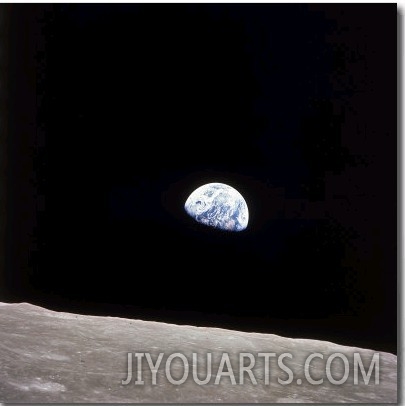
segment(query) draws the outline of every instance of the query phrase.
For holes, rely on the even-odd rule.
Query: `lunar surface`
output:
[[[17,304],[0,303],[0,402],[21,403],[188,403],[335,403],[339,402],[360,403],[397,403],[397,357],[393,354],[338,345],[330,342],[305,339],[292,339],[269,334],[248,333],[221,329],[168,324],[130,319],[81,315],[52,311],[25,303]],[[208,373],[208,353],[212,354],[212,378],[205,384],[197,384],[192,373],[197,362],[199,380],[203,380]],[[357,353],[369,375],[368,384],[358,370],[358,384],[355,384],[355,363]],[[245,366],[252,362],[252,358],[257,361],[249,373],[245,371],[243,382],[239,372],[241,365]],[[277,361],[286,353],[291,354],[282,361],[292,373],[288,385],[289,373],[279,367]],[[273,354],[268,369],[259,353]],[[153,374],[145,356],[134,355],[148,353],[156,368]],[[377,353],[379,358],[379,367],[372,370],[370,366]],[[335,381],[328,379],[325,370],[331,358],[330,373]],[[169,358],[177,352],[177,358],[170,365]],[[172,376],[168,377],[165,367],[169,364]],[[241,354],[247,353],[251,356],[241,361]],[[344,384],[335,384],[346,375]],[[312,384],[305,376],[319,383]],[[160,355],[161,361],[159,369],[157,361]],[[380,376],[376,383],[376,369]],[[130,377],[128,364],[133,369]],[[315,354],[310,363],[305,363]],[[194,361],[193,354],[199,355]],[[144,363],[137,364],[138,358]],[[205,364],[198,361],[206,359]],[[342,361],[347,358],[347,365]]]
[[[188,214],[198,222],[211,227],[229,231],[241,231],[247,228],[249,216],[248,209],[245,199],[236,189],[228,185],[220,183],[209,183],[197,188],[188,198],[185,203],[185,209]]]

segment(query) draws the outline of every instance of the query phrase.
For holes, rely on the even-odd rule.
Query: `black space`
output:
[[[1,277],[1,301],[28,301],[51,309],[90,314],[112,315],[273,333],[293,337],[316,338],[396,353],[397,341],[397,121],[396,30],[397,12],[395,4],[286,5],[268,4],[198,4],[56,5],[3,5],[8,29],[7,98],[7,176],[6,265]],[[197,225],[182,209],[187,196],[197,187],[212,180],[234,185],[246,198],[250,213],[249,228],[243,233],[223,233]]]

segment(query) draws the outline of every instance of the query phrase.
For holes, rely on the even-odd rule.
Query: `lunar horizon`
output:
[[[0,402],[20,403],[149,403],[328,403],[332,402],[362,403],[393,403],[397,401],[397,357],[389,353],[339,345],[331,342],[306,339],[293,339],[270,334],[249,333],[232,330],[171,324],[133,319],[84,315],[53,311],[26,303],[0,303]],[[239,374],[242,356],[252,367],[244,366],[243,375]],[[213,355],[211,368],[201,361],[209,354]],[[202,385],[205,370],[212,371],[211,379]],[[360,360],[369,377],[356,367],[356,359]],[[154,374],[148,365],[146,353],[156,367]],[[191,374],[198,362],[198,378]],[[141,370],[135,359],[144,359]],[[182,358],[190,363],[187,368],[180,362]],[[224,365],[230,367],[233,373],[228,373]],[[167,364],[172,368],[168,373]],[[324,369],[329,365],[329,373]]]

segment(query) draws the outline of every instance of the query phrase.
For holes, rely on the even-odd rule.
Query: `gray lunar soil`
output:
[[[336,403],[340,402],[357,403],[397,403],[397,356],[387,353],[379,352],[379,383],[375,384],[375,368],[367,385],[359,371],[359,384],[354,385],[354,353],[359,353],[366,372],[376,351],[338,345],[330,342],[305,339],[292,339],[270,334],[249,333],[213,328],[197,327],[111,317],[80,315],[52,311],[26,303],[12,304],[0,303],[0,402],[15,403],[219,403]],[[169,355],[177,352],[183,354],[189,362],[189,374],[184,383],[176,385],[170,383],[165,372],[166,361]],[[325,367],[328,357],[334,353],[344,354],[349,362],[349,375],[344,384],[337,385],[330,382],[325,372]],[[160,353],[165,353],[157,373],[155,386],[146,358],[142,358],[142,385],[135,384],[138,371],[134,353],[150,353],[154,363]],[[249,374],[244,374],[244,384],[240,383],[239,368],[240,352],[253,354],[256,362],[252,372],[257,382],[253,382]],[[212,353],[212,378],[206,385],[199,385],[194,381],[192,371],[192,354],[197,353],[199,378],[203,380],[207,373],[206,358],[208,352]],[[228,353],[236,381],[233,385],[229,376],[218,376],[219,364],[224,353]],[[313,379],[325,379],[321,385],[312,385],[305,377],[304,368],[305,360],[311,353],[321,353],[325,358],[314,358],[310,365],[309,373]],[[283,362],[294,372],[291,384],[282,385],[278,380],[286,381],[289,375],[277,365],[277,358],[284,353],[290,353],[293,359],[285,358]],[[184,374],[184,365],[178,357],[171,365],[170,372],[174,380],[179,380]],[[336,357],[331,365],[331,373],[336,381],[344,375],[344,363]],[[269,384],[265,384],[264,358],[257,353],[275,353],[277,357],[270,359],[269,370]],[[133,359],[133,379],[127,384],[123,384],[128,378],[128,352]],[[220,378],[219,384],[215,384],[215,378]]]

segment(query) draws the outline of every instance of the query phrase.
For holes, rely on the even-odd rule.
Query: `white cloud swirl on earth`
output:
[[[208,226],[230,231],[241,231],[247,228],[249,216],[247,204],[242,195],[235,189],[228,185],[220,183],[209,183],[197,188],[187,199],[185,205],[186,212],[197,221]]]

